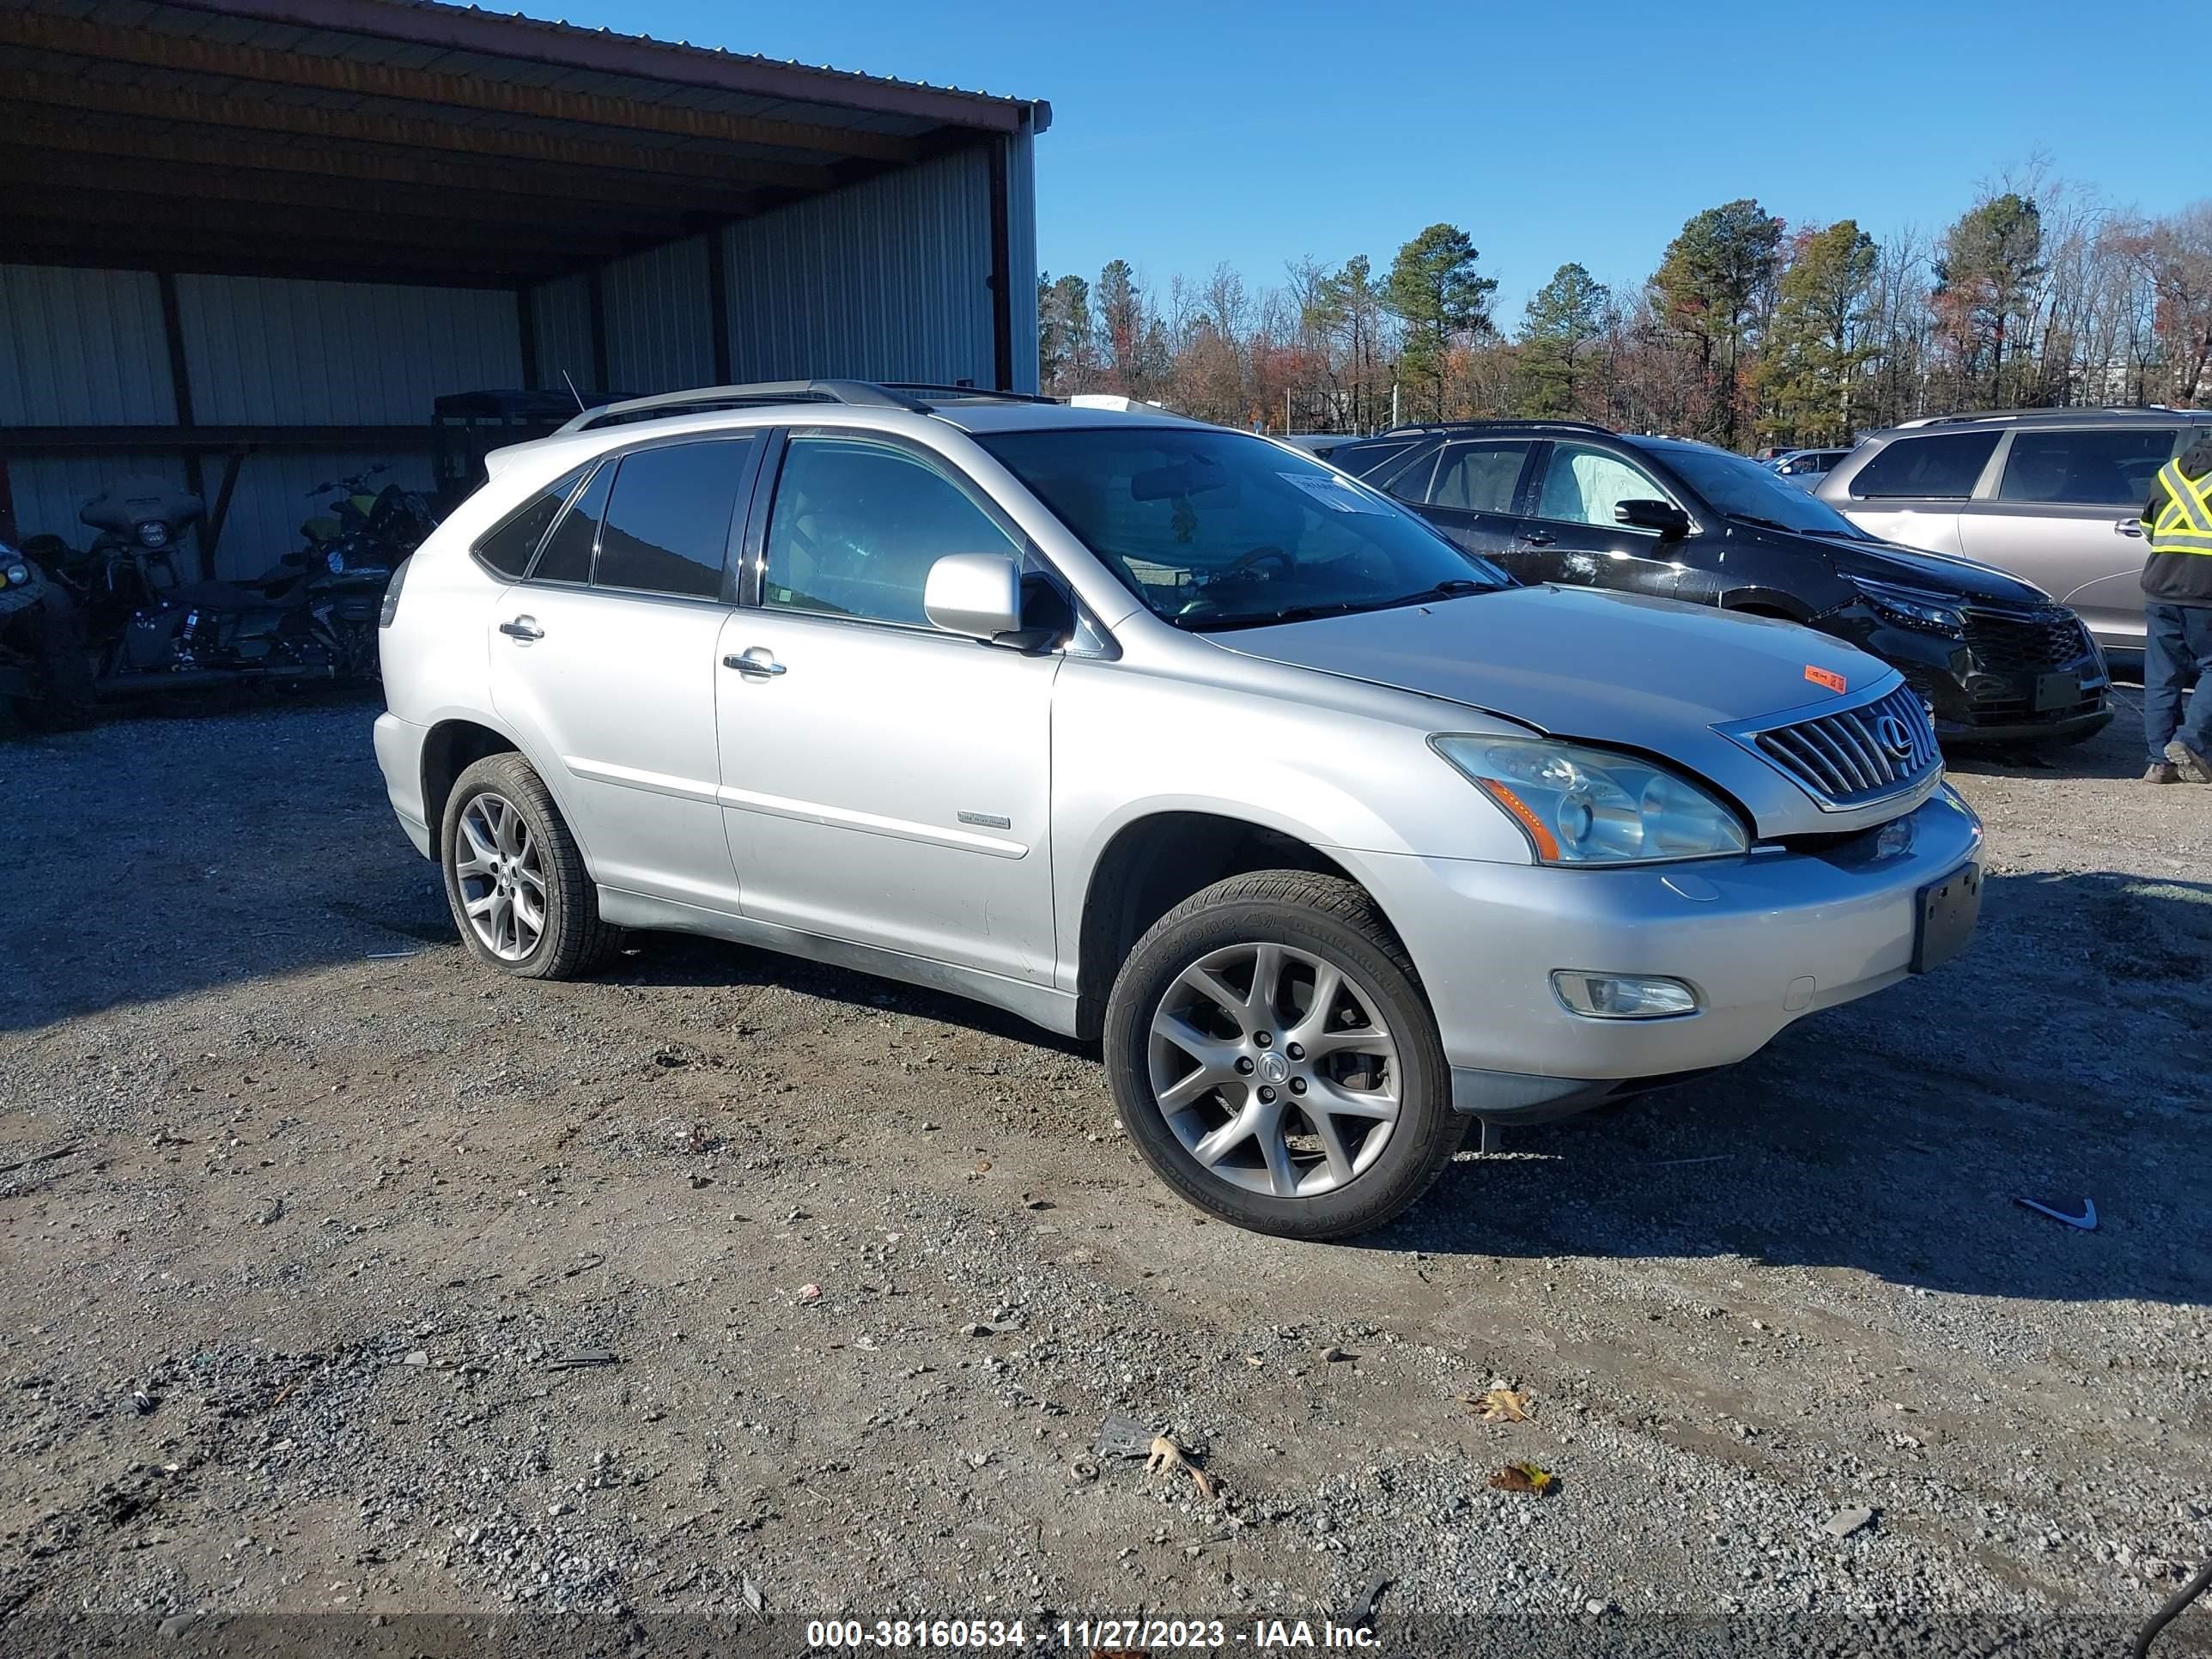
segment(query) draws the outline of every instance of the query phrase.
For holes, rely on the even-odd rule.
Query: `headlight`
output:
[[[1872,608],[1889,620],[1923,630],[1963,635],[1966,619],[1956,603],[1939,595],[1930,594],[1852,577],[1853,584]]]
[[[137,523],[137,534],[141,545],[149,549],[159,549],[166,546],[170,539],[170,532],[166,523],[159,520],[149,520]]]
[[[345,559],[342,551],[333,549],[325,555],[325,562],[327,571],[331,574],[342,574],[345,568]]]
[[[4,571],[4,586],[25,586],[31,580],[31,573],[27,565],[20,562],[8,564]]]
[[[1541,863],[1566,866],[1662,861],[1741,854],[1748,848],[1747,832],[1732,812],[1694,785],[1653,764],[1624,755],[1539,739],[1446,734],[1430,738],[1437,751],[1492,798],[1526,833]]]

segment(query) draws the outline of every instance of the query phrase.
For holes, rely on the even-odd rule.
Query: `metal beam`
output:
[[[331,180],[304,173],[243,171],[213,173],[204,166],[153,157],[137,157],[125,168],[106,159],[21,148],[9,143],[8,131],[0,125],[0,191],[27,190],[32,180],[41,192],[66,192],[66,202],[125,200],[135,204],[154,200],[246,204],[295,210],[289,222],[297,229],[297,210],[322,216],[334,212],[392,215],[553,231],[575,228],[666,240],[691,234],[707,217],[686,208],[633,204],[613,201],[523,197],[355,179],[335,187]]]
[[[0,104],[28,103],[87,116],[117,115],[301,137],[359,141],[458,155],[501,157],[561,167],[608,167],[643,173],[822,191],[833,187],[835,178],[829,167],[763,162],[700,149],[574,137],[501,120],[477,123],[228,95],[112,82],[62,72],[0,64]]]
[[[15,456],[125,453],[209,453],[245,450],[308,453],[355,451],[422,453],[431,447],[432,435],[428,418],[422,424],[343,426],[204,425],[190,428],[138,425],[33,427],[0,427],[0,453]]]
[[[7,263],[63,268],[147,270],[170,270],[180,274],[250,276],[456,288],[510,289],[520,282],[538,282],[568,273],[568,264],[518,265],[510,260],[494,266],[460,263],[451,257],[410,263],[404,250],[389,258],[327,255],[316,250],[272,252],[264,248],[167,248],[159,255],[142,239],[94,239],[79,235],[40,240],[12,237],[6,244]]]
[[[1035,111],[1039,132],[1049,123],[1048,105],[905,82],[549,22],[498,15],[475,8],[397,6],[382,0],[174,0],[177,9],[287,23],[313,31],[337,30],[427,47],[579,69],[773,99],[827,105],[1000,132],[1015,131],[1025,108]]]
[[[732,187],[616,169],[535,167],[479,158],[465,161],[391,146],[316,145],[116,119],[92,123],[29,106],[11,112],[0,140],[44,152],[183,164],[195,168],[308,175],[319,179],[384,181],[427,191],[455,191],[479,198],[489,193],[557,202],[601,201],[743,217],[760,198],[734,178]]]
[[[300,238],[299,215],[258,205],[114,192],[56,194],[14,183],[0,183],[0,226],[47,241],[82,230],[130,234],[148,252],[179,243],[193,249],[218,246],[214,238],[239,247],[276,248]],[[490,256],[491,262],[554,263],[617,257],[665,236],[592,233],[544,223],[522,226],[336,210],[313,226],[312,240],[318,252],[350,252],[371,258],[398,250],[416,258],[450,253]]]
[[[0,10],[0,43],[173,72],[321,90],[486,113],[566,122],[720,143],[788,149],[906,164],[916,159],[915,140],[897,136],[745,115],[368,61],[335,52],[313,55],[235,45],[197,36],[118,27],[48,12]]]

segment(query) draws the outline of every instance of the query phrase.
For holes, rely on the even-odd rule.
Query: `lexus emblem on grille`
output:
[[[1883,714],[1875,722],[1875,734],[1882,747],[1891,757],[1899,762],[1908,762],[1912,758],[1915,746],[1911,729],[1900,717],[1893,714]]]

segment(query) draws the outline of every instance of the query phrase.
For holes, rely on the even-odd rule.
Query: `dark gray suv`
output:
[[[2144,641],[2143,598],[2138,583],[2145,553],[2140,517],[2160,467],[2212,423],[2212,411],[2151,408],[1996,412],[1917,420],[1868,438],[1820,481],[1815,493],[1867,532],[1887,540],[1992,565],[2026,578],[2078,613],[2106,649],[2139,654]]]

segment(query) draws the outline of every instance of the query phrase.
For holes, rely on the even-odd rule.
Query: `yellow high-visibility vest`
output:
[[[2212,473],[2194,481],[2183,473],[2178,461],[2168,461],[2157,474],[2169,498],[2158,513],[2152,527],[2150,547],[2152,553],[2212,555]]]

